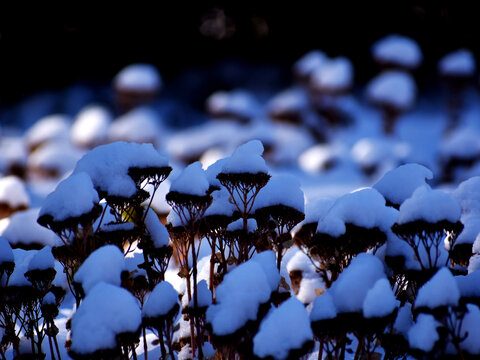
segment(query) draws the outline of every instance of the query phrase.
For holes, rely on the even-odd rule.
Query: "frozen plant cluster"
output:
[[[30,115],[18,121],[29,126],[2,132],[0,146],[0,359],[107,359],[271,359],[474,358],[480,357],[480,193],[479,104],[471,85],[476,76],[475,57],[465,48],[444,55],[435,70],[446,91],[445,107],[422,107],[423,92],[415,72],[424,59],[421,48],[413,39],[393,34],[374,43],[370,53],[379,70],[358,96],[353,62],[343,56],[331,57],[316,49],[293,64],[294,83],[287,89],[272,89],[268,95],[247,89],[213,92],[206,101],[206,120],[184,129],[172,126],[168,101],[158,96],[164,80],[151,64],[132,64],[113,79],[114,107],[86,103],[67,113],[42,112],[32,102]]]

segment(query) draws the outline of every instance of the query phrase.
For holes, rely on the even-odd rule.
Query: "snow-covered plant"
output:
[[[416,189],[413,193],[411,197],[404,201],[400,207],[397,220],[392,227],[393,232],[408,244],[414,251],[416,260],[419,264],[421,269],[417,279],[420,285],[430,277],[431,273],[442,267],[447,265],[449,255],[444,245],[447,244],[449,248],[453,248],[457,237],[463,229],[463,225],[460,221],[461,212],[461,208],[458,202],[450,195],[440,190],[434,190],[427,186],[423,186]]]
[[[24,182],[19,178],[15,176],[7,176],[0,179],[0,219],[10,216],[14,213],[18,211],[26,210],[30,205],[30,200],[28,195],[26,189]]]
[[[254,205],[255,217],[262,227],[270,230],[267,235],[271,247],[277,254],[277,269],[280,271],[284,251],[290,247],[293,243],[291,233],[292,229],[305,218],[304,211],[304,197],[303,192],[300,188],[300,183],[294,176],[278,175],[271,178],[267,185],[259,192]]]
[[[54,248],[54,255],[63,264],[70,286],[73,281],[74,274],[86,258],[94,251],[105,244],[113,244],[128,253],[137,242],[145,246],[145,260],[144,267],[148,269],[149,281],[151,288],[162,278],[161,272],[165,270],[165,263],[169,260],[171,253],[168,247],[168,241],[161,235],[149,210],[153,196],[160,185],[166,178],[171,170],[166,159],[157,152],[151,144],[142,144],[118,142],[100,146],[92,150],[79,160],[72,174],[58,185],[54,192],[47,196],[39,214],[38,222],[53,231],[60,237],[62,244]],[[152,187],[152,195],[145,210],[141,204],[149,197],[149,193],[143,189],[148,185]],[[79,305],[81,296],[71,287]]]
[[[198,300],[197,281],[198,269],[197,264],[200,245],[195,242],[200,230],[201,220],[210,204],[212,200],[212,198],[208,191],[210,186],[205,173],[199,161],[186,167],[183,171],[172,183],[170,190],[166,197],[167,201],[172,208],[172,212],[179,218],[176,224],[177,231],[171,231],[172,239],[179,255],[179,260],[181,265],[180,276],[186,278],[187,284],[187,290],[188,302],[193,301],[193,312],[189,314],[191,326],[191,344],[193,353],[198,346],[200,357],[202,359],[203,331],[200,324],[200,318],[196,316],[195,310],[198,308]],[[192,265],[190,268],[189,259],[190,255],[192,260]],[[196,330],[197,339],[194,338]]]
[[[461,110],[464,104],[464,94],[467,89],[469,84],[472,83],[476,72],[476,67],[474,55],[467,49],[459,49],[445,55],[438,61],[438,71],[439,75],[445,84],[447,95],[447,109],[451,123],[449,127],[454,127],[458,122]]]
[[[262,143],[256,139],[249,142],[238,147],[229,159],[226,161],[217,177],[223,187],[225,187],[230,195],[231,200],[235,205],[241,217],[244,232],[248,234],[248,219],[251,217],[254,207],[255,200],[260,191],[268,182],[270,178],[265,161],[261,156],[264,149]],[[245,242],[241,245],[238,257],[239,262],[244,262],[250,258],[255,245],[249,242]]]
[[[371,53],[374,60],[381,68],[397,68],[412,71],[419,67],[423,60],[423,55],[420,47],[415,40],[399,34],[391,34],[376,41],[371,48]]]
[[[173,337],[175,318],[180,308],[178,301],[178,294],[171,284],[165,281],[163,281],[156,286],[147,298],[142,310],[143,325],[155,331],[160,343],[162,356],[165,360],[167,354],[167,350],[171,359],[175,358],[173,350]]]
[[[383,115],[385,133],[390,134],[393,132],[396,121],[399,115],[412,108],[415,101],[417,91],[415,82],[411,75],[405,72],[395,70],[391,70],[380,74],[369,83],[366,90],[368,100],[382,111]]]
[[[360,253],[376,249],[386,241],[388,232],[395,220],[397,211],[385,205],[385,200],[379,192],[372,188],[365,188],[345,195],[336,200],[327,213],[322,217],[318,223],[315,236],[309,249],[309,253],[314,259],[318,259],[317,268],[326,286],[330,287],[355,256]]]

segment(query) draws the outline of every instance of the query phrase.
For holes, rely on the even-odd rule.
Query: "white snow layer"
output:
[[[4,236],[13,246],[23,244],[25,245],[38,244],[51,246],[54,247],[59,239],[53,232],[45,228],[37,223],[38,213],[39,215],[39,209],[28,209],[30,210],[16,212],[9,218],[1,220],[5,226],[1,232],[0,235]]]
[[[99,350],[113,349],[116,345],[116,336],[121,333],[136,332],[139,328],[141,324],[141,311],[137,300],[131,293],[124,289],[114,285],[100,282],[92,289],[82,302],[80,306],[73,316],[72,321],[72,345],[71,349],[77,353],[86,355],[91,354]]]
[[[350,223],[360,227],[370,229],[377,227],[382,231],[387,232],[393,224],[397,215],[397,211],[390,207],[385,206],[385,200],[381,194],[376,190],[372,188],[364,188],[345,195],[337,199],[326,215],[318,222],[317,233],[323,233],[328,234],[334,237],[338,237],[344,234],[346,230],[346,223]]]
[[[472,355],[480,355],[480,330],[478,325],[480,322],[480,309],[475,305],[471,304],[467,304],[467,313],[463,319],[461,333],[459,338],[467,337],[460,343],[460,347],[467,352]]]
[[[229,232],[239,231],[240,230],[244,230],[244,228],[243,219],[238,219],[228,225],[226,230]],[[256,229],[257,231],[257,223],[255,219],[251,218],[247,219],[247,232],[249,233],[253,233]]]
[[[93,287],[100,282],[104,282],[119,286],[121,283],[121,274],[126,268],[124,256],[122,252],[114,245],[105,245],[91,253],[77,271],[74,277],[74,281],[82,285],[84,291],[87,295]]]
[[[434,190],[427,186],[421,186],[415,190],[411,197],[405,200],[400,207],[397,223],[402,224],[419,220],[422,220],[430,223],[434,223],[445,220],[454,223],[460,220],[461,212],[461,207],[457,200],[452,196],[441,190]]]
[[[21,207],[28,207],[30,204],[30,199],[27,193],[25,185],[22,180],[15,176],[7,176],[0,179],[0,203],[8,205],[10,208],[15,209]]]
[[[337,315],[337,311],[335,305],[333,297],[329,291],[325,292],[314,300],[312,310],[310,314],[310,318],[312,322],[324,320],[334,319]]]
[[[457,306],[460,298],[460,292],[456,281],[449,269],[444,267],[437,271],[437,273],[426,283],[419,289],[415,302],[415,308],[424,307],[431,309],[446,306]]]
[[[305,211],[305,205],[304,194],[300,187],[300,181],[295,176],[286,174],[284,175],[276,175],[272,176],[266,186],[261,189],[257,196],[253,207],[253,211],[263,208],[276,205],[283,205],[294,209],[302,213]]]
[[[416,96],[417,91],[415,82],[411,75],[405,72],[393,70],[383,72],[370,81],[366,90],[368,98],[374,103],[379,104],[387,104],[401,110],[407,109],[413,106]]]
[[[377,61],[395,64],[409,68],[415,68],[419,66],[423,59],[423,55],[419,46],[414,40],[407,37],[395,34],[392,34],[381,39],[374,43],[372,47],[372,55]]]
[[[161,222],[156,213],[151,208],[147,213],[145,220],[145,225],[147,230],[150,234],[155,247],[156,248],[161,248],[169,245],[169,234],[165,226]]]
[[[328,60],[328,58],[325,53],[319,50],[312,50],[304,55],[298,60],[294,63],[293,68],[295,72],[301,76],[308,76],[314,71],[324,65]]]
[[[73,143],[78,146],[85,147],[91,147],[100,145],[106,141],[108,133],[108,129],[113,120],[111,113],[104,107],[99,105],[91,105],[81,110],[79,114],[77,115],[71,128],[71,132],[70,136]]]
[[[447,54],[441,58],[439,62],[438,67],[440,74],[448,76],[460,76],[469,77],[474,75],[476,68],[475,59],[471,51],[464,49],[460,49]]]
[[[162,80],[156,68],[149,64],[138,63],[130,65],[122,69],[115,77],[113,81],[116,88],[131,91],[152,91],[159,90],[162,85]]]
[[[261,358],[265,358],[270,356],[276,359],[286,359],[291,350],[299,349],[308,341],[313,340],[313,334],[310,325],[308,313],[304,305],[294,297],[293,297],[282,303],[278,308],[272,308],[260,325],[260,329],[253,339],[253,350],[255,355]]]
[[[205,196],[210,186],[205,172],[202,167],[201,163],[198,161],[187,166],[176,179],[173,179],[171,184],[170,191],[179,193],[184,194],[196,196]]]
[[[29,148],[31,149],[41,144],[55,140],[65,140],[69,139],[70,129],[70,118],[65,115],[58,114],[56,115],[50,115],[40,119],[31,127],[27,131],[25,134],[25,140]]]
[[[411,327],[408,332],[408,339],[410,347],[414,349],[418,349],[427,352],[432,351],[435,344],[439,339],[437,328],[439,325],[432,315],[426,314],[419,314],[415,323]]]
[[[264,149],[262,143],[258,140],[251,140],[237,148],[228,160],[223,166],[222,173],[249,173],[253,174],[262,173],[268,173],[268,170],[265,161],[262,156]]]
[[[86,172],[91,178],[96,189],[106,192],[109,195],[115,196],[130,197],[137,193],[137,189],[134,182],[128,174],[129,168],[165,167],[169,165],[166,158],[159,154],[152,144],[142,144],[122,142],[116,142],[106,145],[102,145],[97,147],[89,152],[79,160],[74,170],[75,173]]]
[[[400,166],[388,172],[378,181],[377,181],[373,187],[381,193],[386,199],[395,204],[401,205],[407,198],[411,197],[414,191],[419,187],[426,184],[426,180],[429,180],[433,178],[433,173],[427,168],[421,165],[414,163],[408,163]]]
[[[137,107],[116,119],[110,126],[108,130],[108,139],[111,141],[124,141],[144,143],[149,142],[156,143],[162,132],[161,120],[155,111],[148,107]]]
[[[28,270],[46,270],[55,267],[55,260],[53,256],[51,247],[46,246],[36,253],[31,259],[28,265]]]
[[[89,213],[93,210],[94,206],[99,203],[99,197],[88,174],[81,172],[70,175],[67,179],[59,183],[54,191],[48,195],[44,201],[38,216],[51,215],[56,222],[60,222],[70,218],[76,218]]]
[[[315,70],[312,75],[311,82],[313,86],[328,91],[339,91],[347,89],[351,87],[353,82],[353,67],[351,62],[345,57],[338,57],[336,58],[330,59],[324,64]]]
[[[14,261],[14,257],[12,249],[8,241],[5,237],[1,236],[0,237],[0,264],[2,264],[6,262],[12,262]]]
[[[363,314],[365,318],[379,318],[387,316],[393,313],[393,312],[397,307],[399,303],[394,294],[390,285],[390,284],[386,278],[383,278],[378,280],[372,288],[368,292],[363,303]]]
[[[149,295],[143,307],[142,312],[142,317],[155,317],[164,316],[170,311],[171,311],[176,304],[179,304],[178,294],[177,292],[170,283],[166,281],[163,281],[158,284],[155,287]]]
[[[276,269],[275,256],[273,252],[269,251],[260,254],[235,268],[229,273],[225,277],[222,283],[216,288],[216,297],[217,303],[209,307],[206,314],[207,322],[211,324],[214,334],[221,336],[232,334],[244,326],[250,320],[255,320],[260,305],[268,301],[273,290],[277,287],[280,280],[280,275]]]

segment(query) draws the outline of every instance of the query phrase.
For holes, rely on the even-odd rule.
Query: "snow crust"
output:
[[[463,320],[462,325],[461,333],[460,338],[466,337],[460,344],[461,348],[466,351],[470,354],[475,355],[480,355],[480,343],[478,340],[480,337],[480,330],[478,326],[480,322],[480,309],[475,305],[471,304],[467,304],[467,312]]]
[[[242,230],[244,229],[243,219],[239,219],[227,225],[227,230],[228,232],[232,232]],[[257,223],[255,219],[251,218],[247,219],[247,231],[248,233],[252,233],[256,231],[257,229]]]
[[[55,268],[55,260],[52,253],[52,249],[48,245],[39,251],[33,256],[28,264],[28,271],[35,270],[44,270],[52,268]]]
[[[329,291],[328,291],[317,297],[314,301],[312,310],[310,314],[310,318],[312,322],[324,320],[334,319],[337,315],[337,311],[335,305],[333,297]]]
[[[282,303],[278,308],[273,308],[267,315],[260,325],[260,329],[253,339],[253,350],[255,355],[262,358],[270,356],[276,359],[287,359],[290,350],[300,349],[307,341],[313,340],[313,334],[310,325],[308,313],[303,304],[294,297],[293,297]]]
[[[145,225],[147,230],[150,234],[155,247],[156,248],[161,248],[169,245],[169,234],[166,228],[160,221],[157,214],[151,209],[147,213],[145,220]]]
[[[215,191],[211,194],[213,199],[211,205],[207,209],[204,216],[221,215],[231,217],[237,209],[235,205],[230,201],[230,195],[226,189],[222,188],[221,190]]]

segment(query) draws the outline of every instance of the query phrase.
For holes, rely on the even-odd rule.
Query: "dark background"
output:
[[[133,62],[147,62],[156,65],[168,84],[178,84],[186,79],[198,84],[187,89],[208,93],[214,89],[248,85],[248,81],[288,83],[291,64],[308,50],[319,48],[331,56],[346,55],[354,62],[356,79],[361,83],[367,81],[375,70],[369,55],[370,45],[379,38],[390,33],[399,33],[415,38],[424,50],[425,61],[419,76],[428,79],[433,75],[438,58],[448,51],[463,47],[471,48],[477,56],[480,49],[478,17],[474,1],[434,2],[385,1],[381,2],[364,1],[256,2],[167,2],[145,3],[138,1],[125,5],[115,5],[105,11],[84,2],[75,8],[48,8],[23,4],[21,9],[0,9],[0,107],[5,108],[30,94],[43,90],[57,90],[79,81],[90,84],[108,84],[113,76],[124,66]],[[250,72],[248,64],[254,64],[258,71]],[[180,93],[181,87],[171,86]]]

